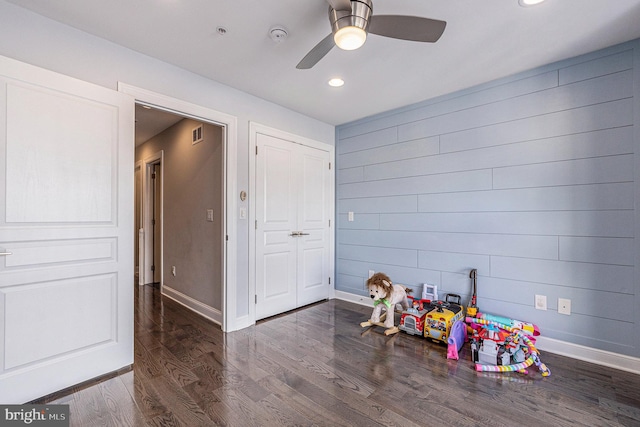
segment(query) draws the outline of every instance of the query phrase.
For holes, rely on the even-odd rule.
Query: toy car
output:
[[[461,303],[461,297],[456,294],[447,294],[444,301],[435,301],[431,302],[432,310],[427,313],[424,324],[424,337],[437,342],[447,343],[451,328],[454,322],[458,320],[462,320],[464,316],[464,312]]]
[[[409,299],[413,300],[412,307],[404,311],[401,316],[399,327],[400,330],[412,335],[422,335],[424,330],[424,322],[427,314],[432,308],[430,299],[421,299],[417,301],[413,297],[408,296]]]

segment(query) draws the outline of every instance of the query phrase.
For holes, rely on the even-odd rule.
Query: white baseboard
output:
[[[336,290],[335,293],[335,299],[338,299],[370,307],[374,307],[370,297],[354,294]]]
[[[640,374],[640,358],[636,358],[580,345],[541,336],[536,337],[536,347],[540,350],[588,362],[629,372],[636,374]]]
[[[636,374],[640,374],[640,358],[623,355],[554,339],[541,336],[536,337],[536,347],[542,352],[548,352],[576,359],[629,372]],[[339,291],[335,291],[335,298],[346,301],[370,307],[373,307],[370,297]]]
[[[213,308],[168,286],[164,285],[162,288],[162,294],[175,301],[196,313],[210,320],[219,325],[222,325],[222,315],[221,311]]]

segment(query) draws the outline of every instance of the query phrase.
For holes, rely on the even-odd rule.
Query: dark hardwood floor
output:
[[[70,404],[72,426],[204,426],[215,425],[238,426],[539,426],[640,426],[640,376],[547,353],[542,353],[542,360],[551,370],[551,376],[544,379],[534,367],[527,375],[515,373],[476,373],[472,368],[468,348],[463,349],[460,361],[446,360],[446,347],[403,333],[388,337],[379,329],[363,330],[358,323],[368,319],[371,309],[339,300],[327,301],[263,321],[250,328],[225,334],[216,326],[166,298],[150,287],[143,287],[136,296],[135,335],[135,363],[132,370],[46,398],[38,402]]]

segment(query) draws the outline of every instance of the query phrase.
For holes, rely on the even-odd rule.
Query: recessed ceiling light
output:
[[[519,4],[524,7],[526,7],[536,5],[541,3],[545,0],[518,0]]]
[[[333,87],[340,87],[344,85],[344,80],[343,80],[340,78],[333,78],[328,81],[328,84]]]

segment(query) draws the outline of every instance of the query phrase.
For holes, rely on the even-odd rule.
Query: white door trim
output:
[[[262,134],[271,136],[298,144],[330,152],[329,157],[331,163],[329,208],[331,221],[329,246],[329,276],[331,283],[329,294],[330,299],[335,298],[335,196],[335,147],[325,143],[290,133],[251,121],[249,127],[249,195],[248,199],[249,205],[249,213],[248,217],[249,223],[249,287],[248,292],[249,302],[249,324],[256,324],[256,307],[255,303],[256,287],[256,254],[255,245],[256,231],[254,225],[256,221],[256,202],[255,198],[256,190],[255,180],[256,176],[256,157],[257,135]]]
[[[222,331],[229,332],[247,326],[237,319],[237,291],[236,281],[237,259],[237,218],[235,214],[237,205],[236,199],[237,179],[237,163],[238,127],[237,117],[205,107],[124,83],[118,82],[118,91],[134,96],[136,102],[157,108],[221,126],[223,130],[224,158],[225,156],[223,189],[225,202],[224,225],[226,240],[223,252],[224,283],[222,287]]]
[[[138,254],[136,254],[137,258],[137,269],[135,272],[137,279],[137,284],[140,286],[144,285],[144,257],[145,253],[144,246],[144,232],[143,234],[144,220],[143,204],[144,198],[144,169],[142,160],[135,162],[134,171],[140,174],[140,188],[137,187],[137,183],[135,183],[134,192],[136,199],[134,206],[139,205],[140,211],[136,213],[140,216],[135,219],[134,223],[139,224],[139,228],[134,231],[134,239],[137,239]]]

